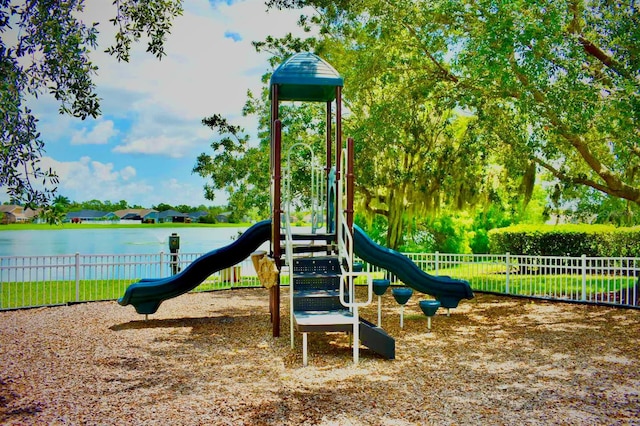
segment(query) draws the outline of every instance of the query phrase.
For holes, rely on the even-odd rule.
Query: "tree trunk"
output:
[[[404,196],[405,192],[404,188],[399,188],[391,191],[388,197],[388,203],[389,209],[387,218],[388,220],[388,226],[386,242],[388,248],[397,250],[403,242],[404,220],[403,221],[405,207],[404,204]]]

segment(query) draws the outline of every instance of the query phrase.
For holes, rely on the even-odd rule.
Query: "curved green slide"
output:
[[[181,295],[195,288],[213,273],[234,265],[244,260],[264,242],[270,240],[271,234],[271,220],[265,220],[255,224],[248,229],[231,244],[211,251],[198,258],[179,273],[170,277],[158,279],[144,279],[129,286],[122,297],[117,302],[123,306],[131,304],[139,314],[152,314],[156,312],[162,301]]]
[[[433,296],[441,302],[441,306],[447,308],[456,308],[461,299],[472,299],[474,296],[468,281],[453,279],[446,276],[435,276],[425,273],[412,261],[406,256],[394,250],[378,245],[358,226],[354,224],[354,252],[364,261],[388,270],[397,276],[402,282],[416,290]]]

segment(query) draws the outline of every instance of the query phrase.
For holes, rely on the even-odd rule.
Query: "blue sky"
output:
[[[208,151],[213,135],[200,121],[205,117],[219,112],[250,132],[255,132],[255,118],[245,119],[239,115],[249,89],[256,91],[261,87],[260,78],[269,69],[267,54],[257,54],[251,45],[251,41],[262,40],[268,35],[281,36],[289,32],[298,33],[297,20],[301,11],[267,11],[263,0],[230,1],[184,0],[185,14],[177,19],[166,43],[166,56],[160,61],[146,52],[144,42],[135,46],[129,63],[118,63],[103,51],[113,40],[113,27],[108,21],[114,14],[112,2],[105,0],[88,0],[83,19],[88,22],[100,21],[99,49],[91,54],[93,62],[100,67],[94,79],[101,102],[102,115],[97,119],[82,120],[58,114],[58,106],[52,98],[43,96],[29,103],[40,121],[39,127],[46,149],[41,165],[45,168],[52,167],[61,178],[57,193],[74,201],[99,200],[116,202],[123,199],[130,203],[150,207],[159,203],[197,205],[222,205],[227,201],[222,193],[212,202],[204,199],[203,192],[204,179],[191,173],[198,154]],[[7,201],[6,195],[2,194],[0,201]]]

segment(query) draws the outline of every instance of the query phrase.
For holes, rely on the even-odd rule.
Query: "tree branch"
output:
[[[433,55],[427,48],[420,43],[418,47],[425,55],[436,67],[440,72],[445,79],[451,82],[455,83],[459,83],[459,78],[453,74],[442,65]],[[406,18],[405,20],[404,17],[400,21],[402,25],[413,37],[416,41],[420,41],[420,38],[415,29],[406,22]],[[385,2],[388,6],[393,8],[397,8],[393,1],[385,0]]]
[[[610,56],[608,55],[596,45],[592,42],[584,37],[583,35],[579,35],[578,39],[586,53],[595,58],[608,68],[623,77],[633,80],[633,76],[625,69],[623,65],[619,63]]]
[[[592,180],[565,176],[566,179],[574,183],[581,183],[589,186],[611,195],[629,200],[640,204],[640,189],[628,185],[624,182],[608,167],[601,162],[590,150],[587,142],[581,137],[571,132],[549,104],[544,93],[536,89],[530,85],[527,76],[521,72],[513,56],[510,59],[512,70],[518,79],[533,95],[535,101],[543,107],[545,116],[556,129],[561,137],[570,143],[590,168],[593,171],[603,180],[606,185],[600,184]],[[549,170],[553,173],[553,170],[543,164],[541,165]]]
[[[388,217],[389,213],[387,210],[376,208],[371,207],[371,202],[375,199],[380,197],[370,191],[367,187],[360,185],[356,184],[356,188],[360,190],[364,194],[365,198],[365,204],[369,210],[373,213]]]
[[[640,191],[634,188],[625,185],[626,188],[622,188],[619,190],[615,190],[608,186],[604,185],[586,177],[580,177],[570,176],[541,159],[537,157],[533,157],[532,160],[533,161],[549,171],[553,176],[562,181],[580,185],[588,186],[604,193],[640,204]]]
[[[571,21],[567,29],[569,34],[577,35],[578,40],[587,54],[596,59],[606,67],[610,69],[619,75],[632,80],[634,79],[633,75],[612,57],[606,53],[598,46],[593,42],[585,37],[582,33],[583,29],[580,20],[580,15],[582,12],[584,7],[583,2],[574,0],[569,3],[569,13],[572,17]]]

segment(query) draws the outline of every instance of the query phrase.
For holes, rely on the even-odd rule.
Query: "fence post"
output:
[[[435,253],[435,275],[438,276],[439,274],[439,253],[437,250]]]
[[[75,254],[75,300],[76,302],[80,302],[80,255],[77,251]]]
[[[4,271],[2,267],[2,260],[4,259],[0,259],[0,310],[4,309],[3,308],[3,303],[2,299],[3,291],[3,281],[2,277],[4,276]]]
[[[159,275],[160,278],[164,278],[164,269],[163,267],[164,253],[162,250],[159,255],[160,256],[159,267],[160,268]]]
[[[587,298],[587,287],[586,283],[587,277],[587,260],[586,255],[583,254],[581,257],[582,261],[581,270],[582,268],[582,293],[581,300],[586,302]]]
[[[506,268],[505,277],[506,281],[505,286],[505,292],[506,294],[510,294],[510,281],[509,283],[510,277],[510,264],[511,266],[510,257],[510,253],[508,252],[506,253],[505,264]]]

